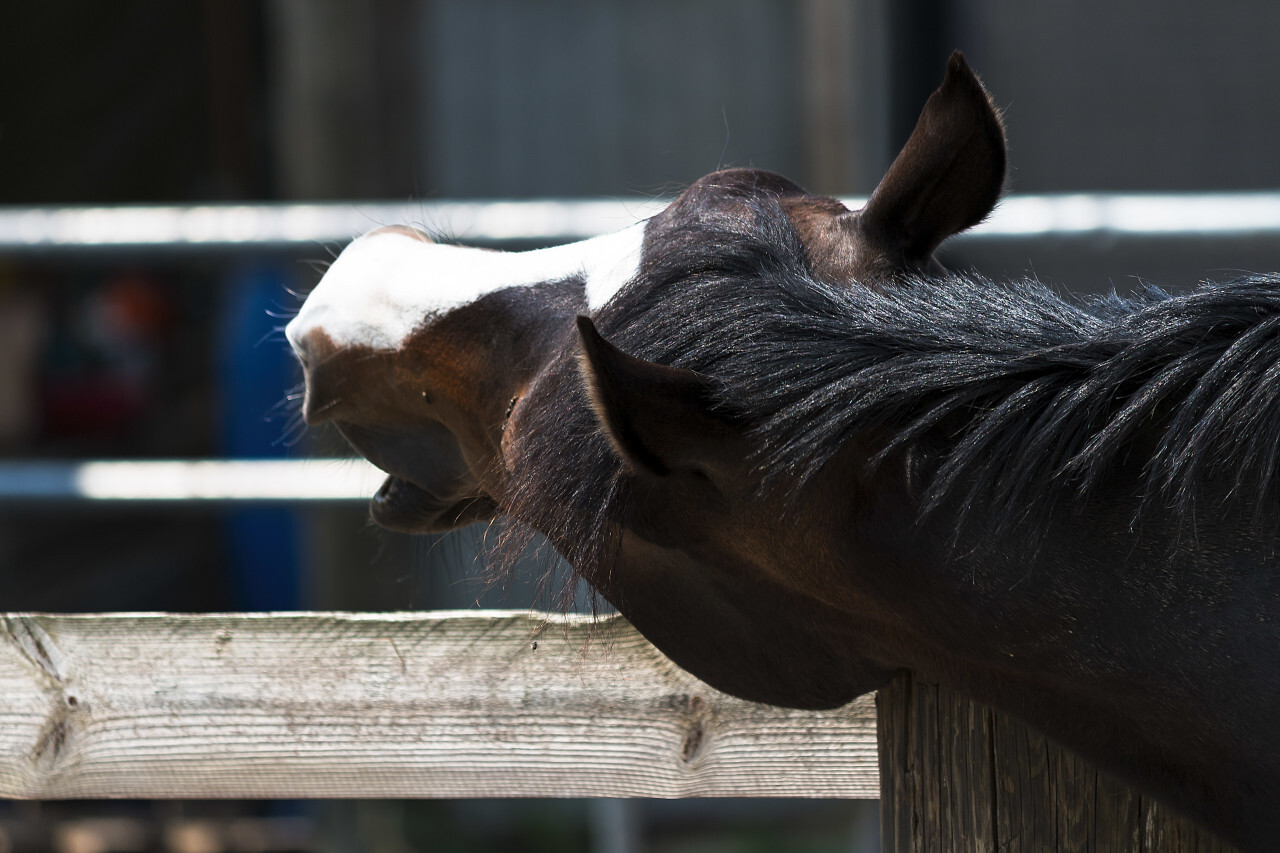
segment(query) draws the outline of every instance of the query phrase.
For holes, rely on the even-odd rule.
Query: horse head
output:
[[[850,602],[820,592],[834,568],[815,527],[875,524],[873,489],[865,513],[786,513],[760,496],[763,485],[752,414],[740,409],[717,380],[715,347],[682,347],[670,342],[706,331],[713,345],[720,298],[704,285],[752,276],[785,255],[825,287],[857,281],[882,287],[901,277],[941,270],[932,253],[944,239],[981,221],[997,203],[1005,173],[1005,133],[987,94],[958,52],[909,139],[863,209],[851,210],[835,199],[813,195],[781,176],[755,169],[723,169],[694,182],[660,214],[613,234],[550,249],[513,253],[439,244],[406,227],[381,228],[354,241],[334,262],[286,330],[306,374],[305,418],[310,425],[331,421],[359,453],[389,474],[370,506],[375,523],[406,532],[440,531],[502,515],[545,535],[576,569],[673,660],[719,689],[750,699],[800,707],[834,707],[881,684],[899,663],[883,651],[876,620],[850,620]],[[680,335],[656,334],[659,326],[680,328]],[[769,241],[740,239],[768,231]]]
[[[813,594],[825,561],[819,553],[799,572],[796,555],[812,551],[814,516],[778,519],[776,509],[758,499],[759,479],[750,423],[718,394],[715,377],[700,370],[671,366],[681,352],[654,352],[649,340],[654,323],[690,323],[717,313],[718,304],[695,305],[697,281],[742,274],[769,263],[772,245],[757,253],[735,236],[739,226],[772,228],[814,278],[834,286],[853,280],[886,283],[900,276],[940,269],[932,253],[943,239],[984,219],[999,198],[1006,164],[1003,128],[982,86],[957,52],[907,143],[862,210],[807,192],[781,176],[754,169],[726,169],[701,178],[654,218],[610,235],[543,250],[513,253],[438,244],[417,230],[398,226],[378,229],[354,241],[335,261],[286,330],[306,374],[305,418],[309,424],[332,422],[356,450],[389,474],[371,503],[371,517],[383,527],[409,532],[441,531],[504,514],[546,535],[571,564],[675,661],[719,688],[748,698],[803,707],[833,707],[877,686],[893,667],[867,656],[874,624],[850,624],[847,607]],[[597,333],[596,325],[648,361],[624,354]]]
[[[410,532],[442,531],[494,516],[503,486],[492,479],[510,406],[562,344],[576,314],[594,314],[627,286],[644,264],[701,218],[743,216],[762,198],[780,205],[815,274],[827,281],[883,280],[904,272],[938,268],[932,252],[943,239],[980,221],[996,204],[1004,177],[1005,149],[1002,126],[981,85],[958,52],[950,61],[943,85],[929,100],[910,139],[863,210],[851,211],[835,199],[812,195],[781,176],[755,169],[726,169],[696,181],[657,217],[613,234],[551,249],[515,253],[437,244],[424,232],[405,226],[380,227],[354,241],[331,266],[285,331],[307,377],[303,414],[309,425],[332,421],[356,449],[391,475],[371,506],[374,520],[385,526]]]

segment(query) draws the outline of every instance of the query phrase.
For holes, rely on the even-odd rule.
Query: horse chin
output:
[[[377,525],[391,531],[411,534],[442,533],[477,522],[492,520],[497,511],[495,503],[486,496],[472,496],[458,500],[441,499],[410,482],[395,476],[388,476],[370,502],[370,516]]]

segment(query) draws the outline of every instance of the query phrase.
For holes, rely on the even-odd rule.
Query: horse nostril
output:
[[[304,361],[305,386],[305,395],[302,410],[304,421],[313,426],[332,419],[339,413],[338,408],[343,398],[341,377],[323,365],[318,369],[307,366]]]
[[[286,327],[286,337],[303,368],[305,384],[305,397],[302,411],[305,422],[314,424],[333,418],[336,407],[343,397],[347,384],[339,349],[320,327],[300,328],[296,320]]]

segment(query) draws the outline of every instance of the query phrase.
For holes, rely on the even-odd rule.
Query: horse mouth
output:
[[[497,513],[495,502],[480,493],[476,478],[471,475],[455,437],[444,425],[434,422],[417,425],[413,429],[374,426],[338,420],[338,429],[355,450],[389,475],[370,501],[370,517],[379,526],[393,531],[414,534],[443,532],[475,522],[492,519]]]
[[[492,519],[497,514],[497,507],[491,499],[484,495],[466,497],[461,499],[443,499],[430,493],[411,482],[390,474],[370,501],[370,516],[377,525],[391,531],[414,534],[445,532],[475,522]]]

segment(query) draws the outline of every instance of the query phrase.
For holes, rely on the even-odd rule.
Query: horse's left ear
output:
[[[598,420],[617,453],[634,472],[663,476],[678,472],[715,473],[742,433],[716,400],[714,381],[694,371],[661,365],[628,355],[604,339],[588,317],[578,316],[577,323],[582,343],[580,369]]]
[[[926,259],[943,240],[982,221],[996,205],[1003,187],[1006,167],[1006,139],[1001,119],[984,87],[958,50],[949,59],[943,83],[926,102],[912,134],[863,209],[855,213],[865,240],[900,263],[918,263]]]

